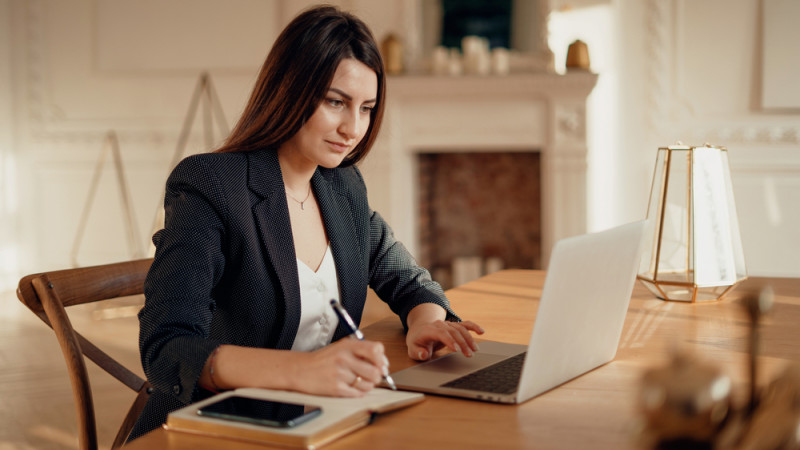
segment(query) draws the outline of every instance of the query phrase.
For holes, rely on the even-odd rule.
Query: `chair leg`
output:
[[[82,352],[74,331],[60,299],[52,288],[52,284],[45,274],[31,281],[60,344],[70,376],[71,385],[76,406],[80,449],[96,450],[98,446],[95,415],[90,384]]]
[[[132,429],[147,401],[149,399],[151,386],[148,382],[144,384],[139,391],[137,397],[125,417],[116,437],[112,445],[112,449],[118,449],[125,443]]]

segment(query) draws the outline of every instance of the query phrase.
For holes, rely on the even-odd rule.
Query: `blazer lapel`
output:
[[[264,150],[248,153],[248,187],[263,199],[253,205],[253,212],[261,239],[271,263],[277,274],[283,296],[285,311],[285,318],[276,349],[290,349],[299,326],[300,316],[300,301],[299,278],[288,208],[276,150]]]
[[[326,230],[329,238],[338,276],[342,304],[357,324],[360,322],[363,311],[364,300],[366,296],[366,268],[361,245],[356,232],[356,225],[348,198],[337,190],[335,186],[322,175],[319,169],[312,178],[312,185],[318,201]],[[334,340],[349,334],[341,325],[334,336]]]

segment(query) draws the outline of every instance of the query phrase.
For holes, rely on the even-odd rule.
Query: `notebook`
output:
[[[468,358],[459,353],[452,353],[391,374],[399,389],[503,403],[521,403],[564,383],[610,361],[615,357],[641,256],[645,221],[639,221],[596,233],[567,238],[557,242],[553,249],[532,333],[528,345],[483,341],[479,343],[480,351]]]
[[[402,392],[379,388],[373,390],[363,397],[353,398],[323,397],[293,392],[251,388],[241,388],[216,395],[202,401],[194,403],[170,413],[164,426],[168,430],[213,436],[228,439],[247,441],[267,445],[275,445],[283,447],[318,448],[338,438],[368,425],[376,415],[402,408],[421,402],[424,398],[423,394],[411,392]],[[288,402],[319,407],[322,411],[318,416],[294,427],[279,428],[198,415],[198,410],[231,396],[238,396],[278,402]]]

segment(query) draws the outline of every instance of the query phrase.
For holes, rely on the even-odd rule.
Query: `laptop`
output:
[[[596,233],[567,238],[557,242],[553,249],[529,345],[484,341],[479,343],[480,351],[468,358],[459,353],[452,353],[391,374],[400,389],[501,403],[521,403],[562,384],[612,360],[616,353],[640,261],[645,221],[639,221]]]

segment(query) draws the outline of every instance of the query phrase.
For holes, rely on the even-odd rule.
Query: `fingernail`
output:
[[[418,354],[418,358],[419,360],[423,360],[425,359],[424,354],[424,352],[423,351],[419,351]]]
[[[386,367],[388,367],[390,364],[388,359],[384,354],[383,356],[383,360]]]
[[[454,348],[456,352],[462,352],[461,348],[460,348],[459,344],[455,343],[454,344]]]
[[[384,376],[389,376],[389,373],[388,366],[383,366],[382,368],[382,372]]]

